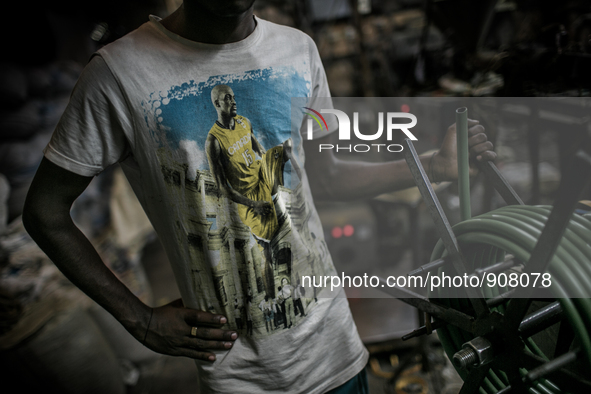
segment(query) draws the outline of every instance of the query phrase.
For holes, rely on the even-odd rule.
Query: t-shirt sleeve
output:
[[[332,109],[333,105],[330,91],[326,75],[316,44],[312,39],[308,37],[309,45],[308,43],[311,72],[311,95],[308,107],[316,110],[320,113],[320,109]],[[313,122],[313,139],[317,139],[325,136],[337,130],[338,128],[338,122],[335,115],[331,114],[321,114],[327,125],[321,124],[320,126],[315,122]],[[302,125],[302,131],[306,128]]]
[[[129,139],[125,136],[132,133],[132,121],[125,98],[116,80],[104,60],[96,54],[90,61],[81,74],[71,95],[70,100],[55,129],[51,139],[44,151],[45,157],[56,165],[82,176],[92,176],[96,175],[106,168],[126,158],[129,154]]]

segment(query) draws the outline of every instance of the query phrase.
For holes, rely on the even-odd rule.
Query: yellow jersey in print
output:
[[[226,129],[216,122],[209,132],[218,140],[222,153],[225,158],[223,163],[226,180],[232,188],[249,199],[255,201],[267,201],[273,204],[272,192],[274,183],[277,179],[279,184],[283,185],[283,147],[280,145],[267,150],[262,160],[256,158],[252,146],[252,131],[249,121],[238,115],[234,118],[235,122],[235,129]],[[270,241],[278,228],[278,220],[275,210],[264,216],[256,215],[253,209],[241,204],[237,204],[237,209],[242,222],[249,227],[254,235],[260,239]]]
[[[252,130],[249,122],[243,117],[238,115],[234,118],[235,122],[234,130],[223,128],[217,121],[210,130],[209,134],[213,135],[217,140],[223,153],[227,160],[224,166],[227,179],[231,187],[242,194],[247,193],[253,189],[257,184],[259,180],[259,169],[261,164],[261,160],[256,160],[252,145]]]

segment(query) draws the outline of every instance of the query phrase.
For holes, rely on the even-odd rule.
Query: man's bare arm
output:
[[[222,152],[218,141],[213,135],[208,135],[206,142],[206,151],[208,158],[211,172],[219,189],[233,201],[236,203],[241,204],[253,209],[257,215],[266,215],[270,213],[273,208],[269,202],[265,201],[255,201],[248,198],[238,192],[228,185],[226,176],[222,162]]]
[[[92,178],[77,175],[43,159],[31,186],[25,204],[23,222],[28,232],[35,241],[65,275],[71,281],[110,313],[137,339],[153,350],[162,353],[206,360],[216,356],[207,349],[225,349],[231,346],[232,332],[218,329],[227,320],[222,316],[172,305],[153,309],[143,303],[121,283],[103,262],[90,242],[74,224],[70,215],[70,210],[74,201],[85,189]],[[198,337],[190,337],[192,326],[204,326],[213,327],[200,332]]]
[[[380,194],[404,189],[416,185],[405,161],[401,160],[381,163],[341,160],[336,157],[331,150],[319,152],[319,143],[333,143],[332,139],[336,133],[332,134],[318,140],[304,140],[304,149],[306,153],[306,167],[310,185],[316,198],[324,200],[336,200],[343,201],[374,197]],[[452,180],[457,179],[456,138],[455,125],[451,125],[448,129],[441,148],[436,155],[420,155],[421,162],[428,175],[433,177],[432,182]],[[483,127],[479,125],[477,121],[469,120],[469,143],[471,157],[476,160],[494,160],[496,154],[492,151],[493,147],[492,143],[488,141]],[[471,167],[471,173],[475,175],[476,169]]]

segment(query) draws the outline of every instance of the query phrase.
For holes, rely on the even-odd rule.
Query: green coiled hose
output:
[[[512,254],[516,261],[527,263],[550,213],[551,206],[519,206],[515,205],[501,208],[457,224],[453,229],[466,259],[468,272],[488,267],[504,259],[505,254]],[[546,272],[550,273],[552,284],[549,289],[554,297],[558,299],[575,334],[575,340],[581,348],[583,360],[591,366],[591,299],[587,298],[591,292],[591,221],[574,213],[555,254],[549,264]],[[464,343],[474,338],[470,334],[451,325],[448,325],[437,330],[442,345],[450,360]],[[496,393],[510,384],[505,373],[491,367],[478,392],[491,394]],[[445,297],[439,300],[446,305],[458,310],[468,310],[471,304],[464,294],[459,294],[463,289],[445,289]],[[555,384],[545,379],[540,379],[530,385],[529,392],[533,394],[539,393],[554,394],[563,392]],[[489,288],[486,284],[482,287],[485,298],[492,298],[511,289],[495,285]],[[528,337],[525,342],[528,351],[538,356],[548,359],[533,339]],[[431,261],[444,257],[446,253],[443,243],[439,241],[433,250]],[[492,309],[504,314],[506,304],[503,304]],[[440,292],[434,292],[431,297],[439,298],[444,294]],[[466,371],[458,369],[459,374],[466,380]],[[529,372],[523,368],[520,372],[523,376]]]

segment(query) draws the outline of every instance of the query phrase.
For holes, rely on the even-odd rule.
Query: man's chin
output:
[[[217,16],[222,17],[236,17],[242,15],[252,7],[255,0],[225,0],[223,1],[217,1],[208,4],[208,8],[210,12]]]

